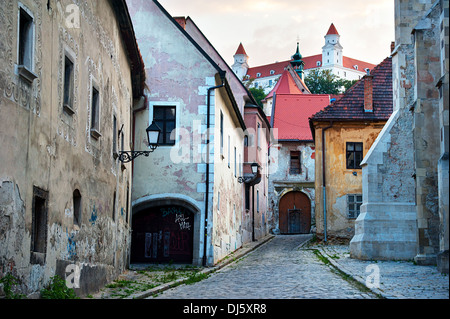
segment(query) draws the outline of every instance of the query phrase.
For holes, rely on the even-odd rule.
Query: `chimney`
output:
[[[364,112],[373,112],[373,77],[374,76],[370,75],[370,71],[368,69],[367,73],[368,74],[364,76]]]

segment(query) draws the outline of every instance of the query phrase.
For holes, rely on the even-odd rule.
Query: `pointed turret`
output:
[[[240,43],[236,52],[234,56],[234,64],[232,65],[232,69],[239,79],[242,80],[247,73],[247,71],[249,67],[247,61],[248,63],[248,55],[247,55],[243,46],[242,43]]]
[[[336,28],[333,23],[330,26],[328,31],[326,35],[339,35],[339,34]]]
[[[336,28],[332,22],[325,36],[325,44],[322,48],[322,66],[343,65],[343,48],[340,43],[340,36]]]

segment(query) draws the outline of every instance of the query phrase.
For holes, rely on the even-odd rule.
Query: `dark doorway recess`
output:
[[[133,215],[132,224],[133,233],[132,237],[131,254],[131,263],[166,263],[170,262],[177,263],[192,263],[193,255],[193,243],[194,213],[188,208],[178,205],[166,205],[147,208]]]

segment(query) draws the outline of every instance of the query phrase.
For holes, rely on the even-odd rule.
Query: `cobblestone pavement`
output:
[[[318,245],[314,247],[319,249],[336,267],[364,284],[367,280],[373,291],[388,299],[449,299],[449,278],[448,274],[442,274],[438,272],[436,266],[420,266],[416,265],[411,261],[364,261],[350,258],[349,245]],[[374,276],[379,273],[379,284],[378,288]]]
[[[362,289],[350,281],[344,279],[335,271],[318,258],[312,249],[299,249],[299,245],[309,239],[311,235],[277,235],[269,242],[256,249],[241,259],[213,273],[206,279],[191,285],[182,285],[165,291],[155,296],[148,297],[148,299],[267,299],[369,299],[378,297],[370,291]]]

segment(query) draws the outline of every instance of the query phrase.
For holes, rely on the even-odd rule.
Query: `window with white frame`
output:
[[[362,204],[362,195],[360,194],[348,194],[347,197],[348,219],[355,219],[359,216],[360,212],[360,207]]]
[[[29,71],[33,71],[32,63],[33,65],[33,43],[34,25],[33,18],[28,10],[23,7],[19,7],[19,15],[18,54],[18,65],[26,67]]]

